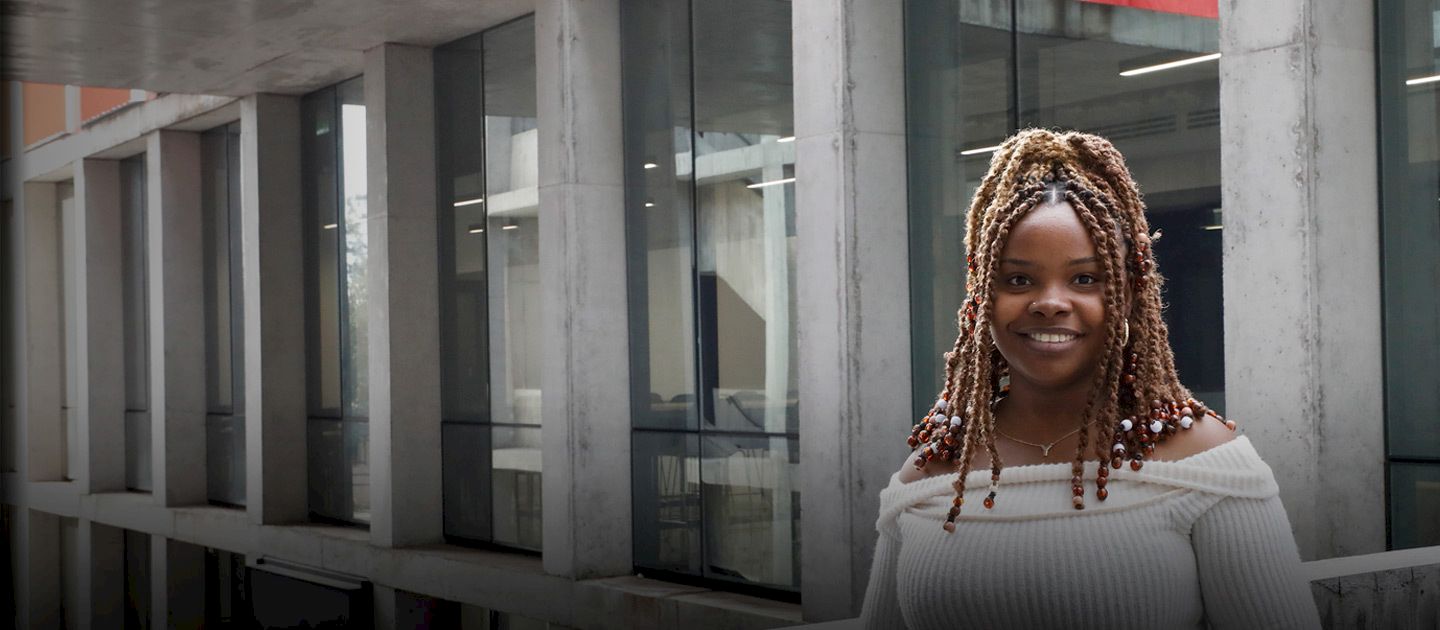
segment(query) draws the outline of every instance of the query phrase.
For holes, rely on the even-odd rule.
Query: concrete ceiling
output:
[[[301,94],[361,73],[363,51],[386,42],[433,46],[488,28],[533,11],[533,0],[0,0],[0,40],[3,44],[3,79],[197,94],[240,95],[256,92]]]

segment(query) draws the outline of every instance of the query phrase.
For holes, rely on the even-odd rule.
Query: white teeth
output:
[[[1033,339],[1045,343],[1062,343],[1074,339],[1078,335],[1070,334],[1048,333],[1032,333],[1027,336]]]

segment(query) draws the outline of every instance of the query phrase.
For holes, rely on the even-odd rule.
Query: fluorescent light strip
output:
[[[747,188],[754,189],[776,185],[780,185],[790,183],[795,181],[796,177],[790,177],[781,179],[747,185]]]
[[[1219,224],[1211,225],[1203,226],[1203,229],[1207,231],[1214,231],[1223,229],[1223,225]]]
[[[459,201],[453,203],[453,207],[460,207],[478,204],[485,202],[483,197],[478,197],[476,198]]]
[[[326,224],[322,226],[322,228],[328,230],[332,229],[336,229],[339,225],[335,223],[329,223],[331,224]]]
[[[959,155],[966,156],[988,153],[991,153],[999,149],[1000,145],[991,146],[971,149],[961,151]]]
[[[502,226],[501,230],[509,230],[518,229],[519,227],[518,225],[512,224],[510,225],[506,225]]]
[[[1405,81],[1407,86],[1411,86],[1440,81],[1440,74],[1415,78]]]
[[[1221,53],[1215,53],[1137,68],[1120,72],[1120,76],[1127,77],[1172,69],[1189,65],[1221,59]]]
[[[652,202],[645,202],[644,207],[649,208],[653,208],[656,204]]]
[[[777,143],[786,143],[793,142],[796,138],[793,136],[785,136],[787,137],[782,137],[776,140]]]
[[[643,168],[649,170],[647,169],[651,169],[658,168],[658,164],[648,162],[643,164]]]

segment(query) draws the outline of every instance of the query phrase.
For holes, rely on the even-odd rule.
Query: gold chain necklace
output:
[[[1074,430],[1047,444],[1042,444],[1025,441],[1017,438],[1008,434],[996,427],[995,431],[1002,436],[1018,443],[1042,449],[1042,456],[1048,458],[1048,454],[1054,445],[1079,432],[1081,427],[1078,427]]]

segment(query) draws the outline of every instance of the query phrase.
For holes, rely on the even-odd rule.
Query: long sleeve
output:
[[[881,530],[878,536],[860,619],[863,628],[870,630],[904,630],[906,626],[898,604],[896,567],[900,544],[893,534]]]
[[[1308,585],[1299,574],[1299,556],[1287,516],[1277,495],[1262,499],[1231,497],[1219,501],[1197,519],[1191,531],[1192,543],[1198,567],[1205,614],[1212,628],[1259,628],[1308,629],[1320,627],[1318,613]]]

